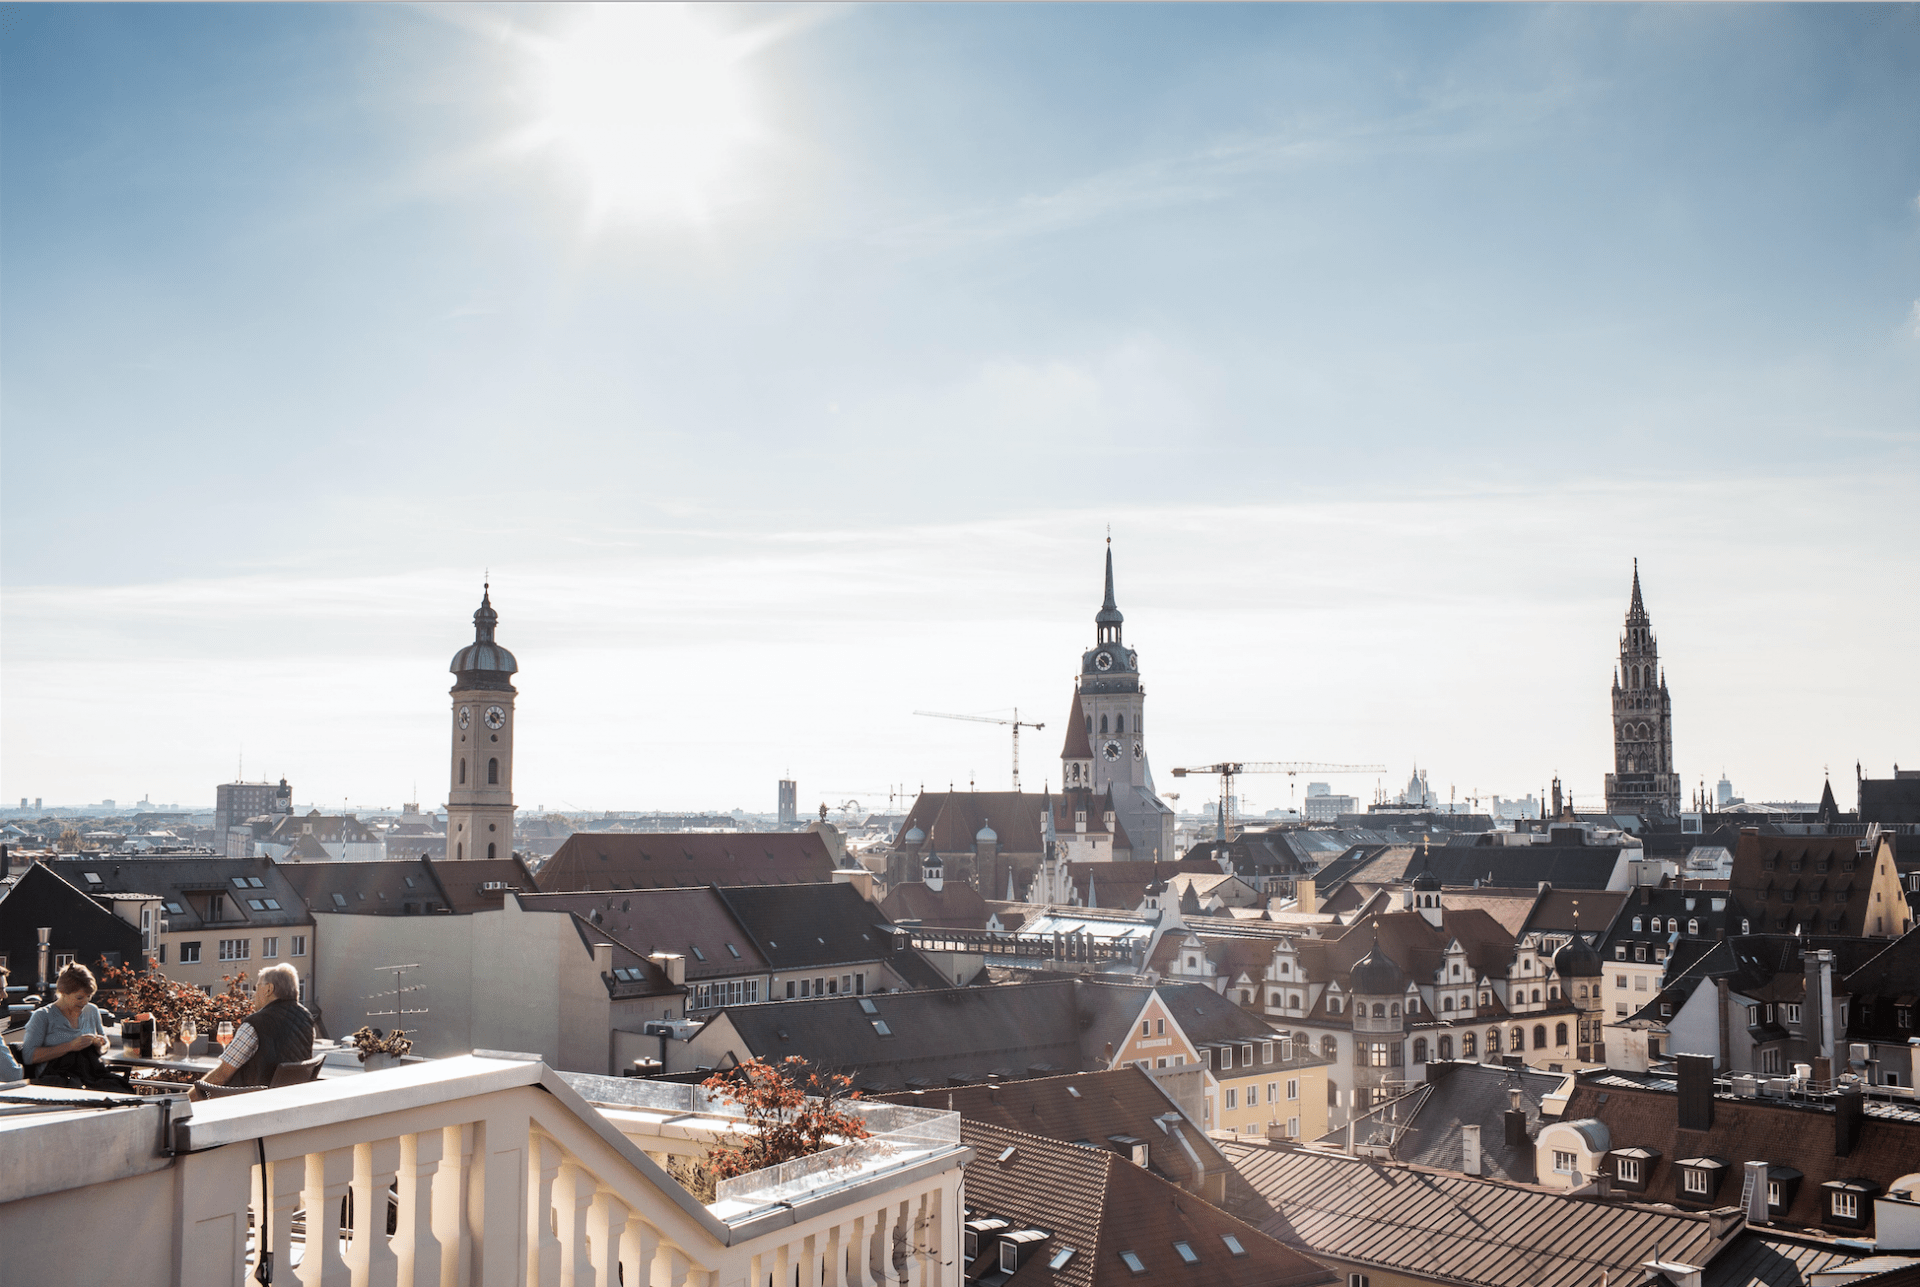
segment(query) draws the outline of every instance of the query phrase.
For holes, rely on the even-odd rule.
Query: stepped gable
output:
[[[706,886],[784,885],[831,882],[834,863],[819,832],[683,833],[575,832],[542,867],[536,879],[541,892],[605,891]]]

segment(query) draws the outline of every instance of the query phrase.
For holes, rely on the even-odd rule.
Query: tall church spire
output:
[[[1105,557],[1105,595],[1103,605],[1096,617],[1098,643],[1115,644],[1121,643],[1123,615],[1117,607],[1115,599],[1111,538],[1109,534]]]
[[[1630,608],[1626,619],[1629,626],[1649,624],[1650,620],[1643,603],[1636,556],[1634,560]]]

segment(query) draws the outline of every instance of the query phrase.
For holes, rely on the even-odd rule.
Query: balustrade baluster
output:
[[[294,1276],[292,1225],[294,1213],[299,1208],[305,1183],[305,1157],[294,1157],[280,1161],[271,1161],[267,1164],[271,1211],[268,1223],[268,1247],[274,1255],[275,1274],[283,1283]],[[253,1191],[259,1190],[256,1178]]]
[[[352,1186],[354,1149],[344,1148],[306,1155],[302,1202],[306,1212],[304,1252],[296,1275],[303,1287],[349,1287],[351,1280],[349,1268],[341,1253],[342,1206]]]
[[[842,1240],[842,1226],[836,1225],[825,1234],[821,1287],[841,1287],[845,1261],[845,1251]]]
[[[460,1287],[469,1282],[471,1247],[466,1221],[467,1176],[470,1133],[467,1127],[458,1125],[441,1128],[441,1162],[432,1181],[432,1228],[439,1254],[439,1287]],[[413,1287],[428,1287],[423,1283],[416,1283]]]
[[[560,1282],[567,1287],[591,1287],[593,1270],[587,1247],[589,1207],[595,1184],[591,1176],[568,1159],[561,1166],[554,1192],[554,1201],[560,1246]]]
[[[627,1266],[626,1287],[653,1287],[656,1261],[665,1251],[656,1230],[642,1219],[628,1222],[622,1245],[622,1264]]]
[[[561,1168],[563,1154],[557,1142],[547,1136],[535,1135],[529,1155],[528,1262],[527,1287],[553,1287],[561,1281],[561,1244],[556,1232],[556,1221],[553,1207],[555,1186]]]
[[[399,1142],[400,1157],[397,1223],[392,1245],[395,1258],[397,1280],[406,1287],[438,1287],[441,1282],[441,1246],[433,1227],[433,1190],[435,1178],[440,1169],[444,1141],[440,1130],[402,1136]]]
[[[625,1231],[632,1213],[628,1207],[609,1191],[602,1189],[594,1193],[589,1210],[594,1287],[621,1287],[621,1257]]]
[[[346,1257],[354,1287],[397,1287],[399,1265],[386,1231],[390,1188],[399,1170],[399,1138],[359,1143],[353,1150],[353,1191],[354,1234]]]

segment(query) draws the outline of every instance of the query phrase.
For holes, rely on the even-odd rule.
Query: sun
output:
[[[743,46],[712,28],[681,4],[598,4],[583,7],[568,29],[540,46],[542,117],[535,134],[558,149],[583,179],[596,214],[706,219],[742,148],[755,134],[742,58]]]

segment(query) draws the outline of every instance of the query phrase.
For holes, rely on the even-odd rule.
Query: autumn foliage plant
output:
[[[126,965],[110,966],[102,959],[95,968],[100,987],[99,1002],[124,1015],[152,1015],[157,1033],[174,1040],[180,1039],[183,1024],[189,1019],[200,1033],[211,1033],[222,1021],[237,1024],[253,1012],[252,992],[246,972],[223,977],[224,992],[210,996],[195,986],[167,978],[150,960],[144,973]]]
[[[842,1102],[860,1098],[848,1077],[811,1071],[799,1055],[771,1063],[755,1058],[700,1084],[715,1097],[741,1109],[744,1130],[731,1131],[708,1155],[707,1170],[715,1182],[797,1159],[871,1135],[862,1117],[838,1107]]]

